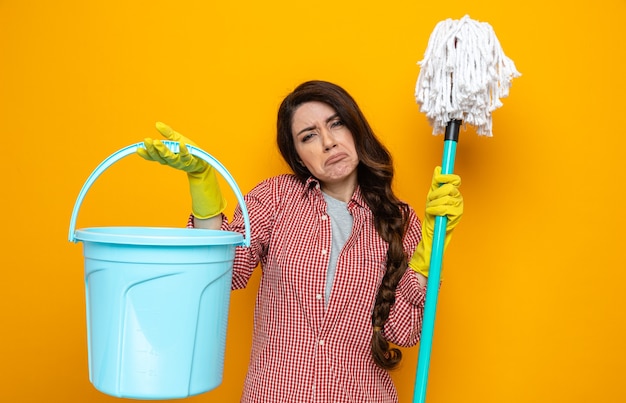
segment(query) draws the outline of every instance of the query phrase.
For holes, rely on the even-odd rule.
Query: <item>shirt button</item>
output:
[[[326,255],[327,254],[327,250],[326,249],[322,249],[321,252],[322,255]]]
[[[321,294],[316,294],[316,298],[317,300],[321,300],[323,297],[323,295]]]
[[[328,219],[328,216],[326,215],[322,215],[321,218],[324,222],[325,221]]]
[[[320,346],[323,346],[324,344],[324,340],[320,340],[319,343]]]

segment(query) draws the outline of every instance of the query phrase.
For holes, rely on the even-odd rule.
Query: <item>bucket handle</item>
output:
[[[80,191],[74,206],[71,218],[69,232],[69,242],[77,242],[75,231],[77,216],[84,198],[87,192],[97,178],[108,168],[114,163],[127,156],[135,153],[140,148],[145,148],[143,142],[139,142],[125,147],[117,151],[108,157],[98,165],[90,175]],[[217,160],[212,156],[203,150],[195,146],[187,145],[189,153],[205,161],[220,173],[227,182],[235,194],[239,203],[243,215],[245,226],[245,237],[240,246],[250,247],[250,224],[248,211],[242,194],[236,182],[226,168]],[[180,145],[177,141],[163,140],[162,143],[166,145],[172,152],[178,153],[180,150]]]

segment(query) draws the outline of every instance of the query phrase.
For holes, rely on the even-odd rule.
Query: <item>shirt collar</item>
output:
[[[357,186],[349,202],[348,201],[348,206],[354,204],[360,207],[363,207],[367,205],[360,190],[360,187],[357,183]],[[320,192],[321,197],[321,189],[319,180],[312,176],[310,176],[305,183],[305,192],[309,193],[312,192]]]

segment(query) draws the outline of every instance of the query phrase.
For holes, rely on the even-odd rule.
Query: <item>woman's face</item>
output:
[[[339,185],[344,185],[353,188],[356,184],[357,167],[359,162],[352,134],[346,127],[339,117],[334,109],[325,103],[313,101],[304,103],[297,108],[292,118],[292,133],[296,151],[302,162],[314,176],[322,182],[322,186],[335,188]]]

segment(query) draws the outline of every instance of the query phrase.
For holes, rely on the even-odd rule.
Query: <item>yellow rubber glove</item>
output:
[[[453,229],[456,227],[463,213],[463,198],[458,188],[461,184],[461,180],[459,176],[454,174],[441,174],[441,167],[437,166],[434,171],[431,186],[427,198],[424,219],[422,223],[422,238],[409,262],[409,266],[415,271],[427,277],[428,277],[434,232],[435,220],[435,216],[447,216],[446,234],[444,240],[444,252],[451,239]]]
[[[180,134],[161,122],[156,122],[156,128],[166,139],[180,142],[180,153],[174,153],[159,140],[154,140],[147,137],[144,141],[145,149],[139,148],[137,152],[141,157],[149,161],[155,161],[186,172],[188,177],[192,202],[192,211],[194,216],[200,219],[210,218],[222,213],[226,206],[226,202],[222,195],[214,169],[205,161],[190,154],[185,144],[198,147],[193,141]]]

